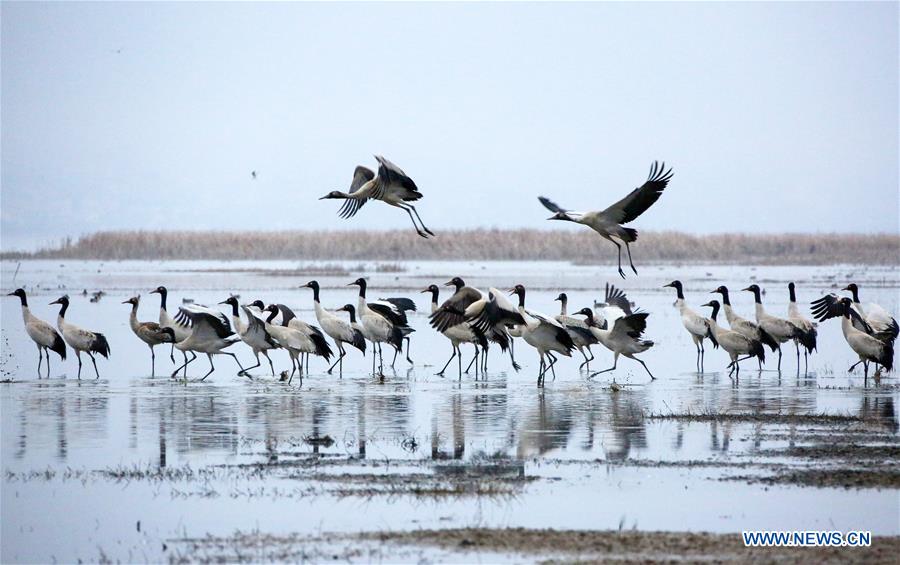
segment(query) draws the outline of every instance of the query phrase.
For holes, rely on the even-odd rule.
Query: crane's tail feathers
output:
[[[772,336],[760,327],[759,329],[760,335],[760,341],[765,345],[769,347],[774,352],[779,348],[779,344],[777,340]]]
[[[765,362],[765,350],[761,341],[752,340],[751,345],[751,349],[750,354],[758,358],[760,362]]]
[[[333,353],[323,334],[316,332],[312,332],[309,336],[314,345],[316,355],[323,356],[327,362],[333,354]]]
[[[624,233],[621,237],[622,240],[627,243],[631,243],[636,241],[638,237],[638,231],[635,229],[623,226],[622,229]]]
[[[714,335],[708,322],[707,325],[707,330],[706,337],[710,340],[714,347],[714,349],[719,347],[719,344]]]
[[[814,329],[806,331],[801,331],[798,337],[799,341],[807,351],[808,353],[812,353],[816,349],[817,345],[817,331]]]
[[[885,343],[883,346],[881,358],[880,357],[879,362],[883,367],[888,372],[892,371],[893,367],[894,348],[892,343]]]
[[[102,334],[97,333],[93,342],[92,342],[89,350],[98,353],[104,357],[108,359],[110,353],[110,349],[109,344],[105,336]]]
[[[358,349],[365,355],[366,349],[366,341],[362,333],[358,330],[354,330],[354,334],[353,338],[352,345]]]
[[[66,360],[66,347],[65,343],[60,335],[56,334],[54,341],[50,349],[58,354],[62,360]]]

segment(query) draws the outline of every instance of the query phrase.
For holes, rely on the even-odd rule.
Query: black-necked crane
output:
[[[356,308],[351,304],[346,304],[336,310],[340,311],[344,311],[348,313],[349,317],[349,326],[350,332],[340,339],[345,343],[349,343],[361,351],[365,357],[366,342],[363,329],[361,325],[357,320],[356,313]],[[346,340],[344,338],[351,338]]]
[[[859,286],[855,283],[851,283],[841,290],[851,292],[853,299],[852,307],[868,325],[875,336],[883,340],[889,340],[892,346],[900,333],[900,326],[895,318],[894,318],[883,308],[879,305],[874,303],[862,304],[859,299]]]
[[[579,370],[585,367],[590,368],[589,363],[595,358],[591,350],[591,345],[598,343],[598,339],[591,331],[588,325],[584,320],[568,315],[567,310],[568,298],[566,293],[560,293],[555,300],[560,302],[560,314],[554,317],[558,322],[564,326],[572,339],[574,345],[583,356],[584,360],[579,366]],[[586,349],[590,357],[585,352]]]
[[[110,350],[109,343],[104,335],[100,333],[83,329],[67,322],[65,316],[70,302],[67,294],[49,304],[57,304],[61,305],[57,320],[57,326],[65,342],[75,351],[78,362],[78,377],[79,381],[82,367],[81,352],[87,353],[92,362],[96,376],[99,380],[99,374],[93,353],[98,353],[105,358],[109,358]]]
[[[17,296],[20,300],[24,324],[27,335],[35,342],[39,353],[38,378],[41,379],[41,367],[44,353],[47,358],[47,377],[50,378],[50,362],[49,351],[51,350],[58,354],[62,361],[66,359],[65,343],[59,333],[48,323],[38,318],[32,314],[28,305],[25,289],[19,288],[7,296]]]
[[[703,305],[712,308],[709,324],[711,331],[719,346],[729,354],[731,362],[728,366],[729,370],[729,378],[733,372],[739,377],[739,362],[756,356],[761,364],[765,359],[765,354],[762,342],[748,337],[734,330],[726,329],[717,324],[717,316],[720,306],[718,300],[713,300]]]
[[[799,330],[799,334],[793,338],[794,343],[797,351],[797,366],[799,371],[800,346],[803,345],[804,365],[804,371],[808,372],[808,355],[815,351],[817,346],[817,333],[816,324],[804,317],[801,313],[796,300],[796,287],[794,282],[789,282],[788,286],[789,294],[788,321],[795,326]]]
[[[262,313],[267,316],[263,322],[265,330],[270,337],[281,347],[285,349],[288,353],[292,363],[292,370],[288,379],[288,384],[292,383],[293,376],[297,372],[299,363],[300,379],[302,387],[303,371],[303,364],[301,356],[305,350],[310,348],[309,340],[299,331],[285,325],[276,325],[274,322],[275,317],[279,315],[280,311],[277,305],[272,304],[267,307],[263,308]]]
[[[379,164],[377,177],[373,171],[363,166],[356,166],[349,192],[335,191],[330,192],[319,199],[342,199],[346,200],[339,212],[340,216],[345,219],[354,216],[368,200],[379,200],[389,205],[402,209],[407,212],[418,234],[425,238],[435,235],[423,223],[414,205],[409,204],[422,198],[422,194],[413,180],[397,166],[383,157],[376,154],[375,158]]]
[[[614,353],[614,362],[611,368],[591,373],[588,378],[592,378],[598,374],[614,371],[617,366],[617,361],[620,355],[635,360],[643,366],[653,381],[655,378],[643,360],[634,356],[647,350],[654,346],[654,341],[641,339],[646,327],[646,320],[650,313],[643,312],[628,314],[613,321],[605,320],[598,324],[594,318],[594,312],[589,308],[584,308],[577,313],[586,316],[588,327],[602,345]]]
[[[432,311],[429,317],[431,326],[438,331],[444,333],[451,328],[459,326],[465,322],[465,311],[474,303],[483,298],[483,293],[479,290],[467,285],[461,277],[455,276],[443,286],[452,286],[456,289],[453,295],[436,308],[432,304]],[[488,350],[490,342],[497,343],[504,352],[511,346],[511,340],[507,328],[500,324],[475,330],[476,334],[472,336],[479,344],[481,339],[477,336],[478,332],[482,333],[489,343],[482,353],[482,370],[487,371]],[[476,355],[465,371],[467,372],[478,357],[476,346]],[[513,366],[518,371],[518,367],[514,360],[511,348],[510,350]],[[458,329],[456,333],[465,332],[465,329]]]
[[[203,381],[215,370],[212,357],[218,354],[227,355],[233,358],[239,367],[239,375],[244,374],[245,370],[235,354],[223,350],[240,341],[232,330],[227,317],[219,311],[193,304],[179,308],[176,318],[177,322],[189,325],[191,332],[187,339],[175,343],[175,347],[183,352],[203,353],[207,355],[210,365],[209,371],[199,380]],[[188,364],[196,359],[196,354],[191,359],[186,359],[184,364],[176,368],[170,377],[175,378],[182,368],[186,370]]]
[[[761,288],[756,284],[751,284],[750,286],[741,290],[753,293],[755,302],[755,310],[756,320],[761,329],[774,338],[780,344],[777,348],[778,356],[778,364],[777,369],[780,373],[780,366],[782,355],[781,344],[795,338],[799,338],[802,333],[800,329],[789,320],[777,317],[767,313],[761,302]],[[799,356],[798,358],[798,368],[799,366]]]
[[[514,350],[515,338],[523,337],[524,319],[517,309],[506,297],[503,292],[495,288],[490,287],[488,293],[465,308],[464,319],[472,323],[473,327],[487,336],[495,336],[498,341],[505,337],[508,341],[511,363],[514,370],[518,372],[522,367],[515,361]]]
[[[327,372],[331,374],[335,365],[339,366],[339,375],[342,376],[342,361],[346,354],[343,343],[348,343],[360,350],[364,356],[366,347],[364,337],[361,332],[353,328],[352,324],[355,320],[355,312],[351,314],[351,324],[345,321],[322,306],[320,302],[320,284],[314,280],[309,282],[304,286],[313,289],[314,310],[318,322],[324,331],[335,343],[339,351],[339,355],[335,362],[329,368]]]
[[[175,333],[173,329],[161,327],[157,322],[142,322],[138,321],[137,316],[140,300],[140,294],[123,301],[123,304],[129,304],[132,306],[129,318],[129,325],[135,335],[142,341],[149,346],[151,353],[151,377],[155,376],[155,346],[166,343],[175,343]]]
[[[309,373],[309,358],[310,354],[325,358],[328,362],[333,353],[322,331],[317,327],[302,320],[287,306],[283,304],[277,304],[281,318],[280,325],[292,328],[300,332],[306,339],[306,346],[301,354],[300,361],[305,361],[306,372]],[[261,310],[265,308],[259,300],[254,302],[259,305]]]
[[[675,288],[677,293],[676,297],[675,306],[680,312],[681,320],[683,325],[690,335],[697,350],[697,359],[696,364],[699,372],[703,373],[703,363],[705,355],[705,349],[703,345],[703,340],[709,338],[714,347],[719,347],[710,330],[709,324],[706,318],[698,314],[694,311],[686,304],[683,290],[683,285],[680,280],[675,280],[670,283],[663,286]]]
[[[751,340],[759,341],[770,348],[773,353],[779,348],[779,343],[774,338],[759,327],[759,325],[738,315],[733,308],[730,302],[730,297],[728,287],[721,285],[710,293],[715,294],[720,294],[722,299],[722,307],[727,321],[731,330],[736,332]],[[759,368],[762,369],[763,358],[758,361]]]
[[[831,293],[812,303],[815,317],[821,322],[831,318],[841,317],[843,334],[848,344],[860,359],[847,370],[852,372],[855,367],[861,363],[864,367],[864,376],[867,382],[868,370],[868,364],[872,362],[882,366],[887,371],[892,371],[894,351],[892,342],[888,340],[882,340],[856,327],[853,320],[863,321],[867,325],[858,312],[854,309],[852,300],[847,297],[839,298]]]
[[[170,351],[170,358],[173,364],[175,364],[174,349],[174,344],[188,338],[191,333],[191,329],[188,325],[180,323],[173,318],[167,311],[167,301],[168,291],[165,286],[160,286],[149,292],[152,294],[160,294],[160,308],[158,322],[162,328],[169,328],[173,330],[175,337],[175,341],[172,345]],[[183,352],[184,361],[187,361],[187,352]]]
[[[452,350],[451,356],[440,371],[436,375],[443,376],[445,371],[454,358],[458,358],[458,377],[462,377],[462,353],[459,346],[464,343],[472,343],[475,349],[476,377],[478,373],[479,365],[477,361],[480,346],[483,355],[487,355],[488,344],[484,333],[476,329],[468,322],[463,319],[460,323],[450,325],[444,330],[439,332],[451,342]],[[441,311],[438,301],[440,289],[437,285],[431,284],[420,293],[431,293],[431,311],[433,316]],[[446,300],[443,306],[449,307]]]
[[[549,210],[555,214],[547,219],[573,222],[588,226],[615,245],[618,251],[618,271],[621,277],[626,278],[621,265],[621,242],[625,245],[630,265],[635,274],[637,273],[632,261],[629,244],[635,242],[638,236],[638,230],[623,226],[638,218],[658,200],[672,177],[672,169],[666,170],[665,163],[660,164],[654,160],[647,180],[643,185],[635,189],[622,199],[603,210],[586,212],[578,212],[566,210],[544,196],[539,197],[540,202]]]
[[[518,311],[524,321],[522,325],[522,338],[539,352],[540,364],[538,378],[538,386],[543,386],[545,373],[549,370],[555,376],[554,366],[557,359],[553,353],[558,353],[567,357],[571,357],[571,352],[575,347],[569,334],[563,326],[553,318],[525,308],[525,302],[526,290],[523,285],[518,284],[509,292],[519,297]],[[550,359],[548,364],[545,357]]]
[[[273,377],[275,374],[274,367],[268,354],[268,350],[280,347],[278,343],[267,330],[265,323],[246,306],[240,306],[236,297],[232,296],[218,304],[230,305],[232,309],[231,317],[234,329],[241,340],[251,348],[256,360],[256,365],[245,368],[241,374],[249,377],[249,370],[259,367],[261,363],[259,356],[260,352],[267,358]],[[247,323],[244,323],[240,315],[239,307],[243,309],[247,318]]]
[[[367,282],[362,278],[358,278],[347,286],[359,286],[359,293],[357,309],[364,335],[373,345],[373,374],[375,365],[374,357],[377,349],[379,360],[379,374],[383,375],[383,361],[381,349],[381,344],[387,342],[395,348],[394,362],[398,352],[402,350],[403,340],[407,339],[407,361],[412,364],[412,360],[409,356],[409,340],[407,336],[415,330],[409,326],[405,311],[415,310],[415,305],[411,300],[404,298],[394,298],[382,299],[369,303],[366,298]]]

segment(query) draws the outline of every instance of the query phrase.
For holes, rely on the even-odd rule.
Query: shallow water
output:
[[[767,486],[738,478],[785,466],[807,468],[815,463],[792,460],[776,451],[831,432],[819,425],[655,419],[649,415],[727,413],[856,415],[868,421],[869,442],[889,444],[898,441],[897,378],[891,374],[876,383],[845,371],[854,360],[835,321],[819,326],[819,350],[798,375],[793,345],[786,345],[780,374],[771,355],[764,372],[747,361],[737,384],[725,375],[726,353],[708,350],[703,375],[694,370],[694,349],[672,305],[674,292],[659,287],[677,277],[684,282],[688,301],[699,311],[714,286],[728,284],[736,310],[750,317],[753,296],[736,291],[754,281],[768,290],[764,300],[769,313],[786,312],[788,280],[796,280],[804,302],[853,280],[861,285],[864,298],[897,313],[900,272],[896,268],[798,267],[644,266],[640,276],[620,282],[610,266],[577,266],[555,263],[405,263],[403,272],[378,272],[374,264],[297,265],[291,262],[40,262],[15,263],[2,263],[2,293],[25,285],[35,314],[52,322],[57,310],[46,304],[66,291],[72,296],[69,321],[107,334],[112,359],[98,359],[99,381],[88,363],[79,382],[73,353],[63,364],[54,356],[51,380],[36,380],[36,351],[22,328],[17,298],[3,299],[0,368],[14,382],[0,385],[2,484],[2,562],[93,559],[103,556],[131,560],[166,559],[176,538],[246,531],[313,533],[488,526],[735,532],[744,529],[868,529],[877,534],[900,534],[900,490]],[[237,375],[232,359],[216,357],[216,370],[204,383],[170,381],[168,351],[157,347],[157,376],[151,379],[149,351],[129,330],[127,297],[142,292],[141,320],[156,319],[158,300],[147,292],[161,283],[170,287],[170,311],[185,297],[210,305],[238,292],[243,300],[282,301],[313,322],[311,290],[296,287],[315,277],[323,284],[322,301],[328,308],[355,302],[355,287],[344,286],[362,274],[370,278],[370,296],[411,296],[420,307],[413,318],[412,367],[401,358],[383,382],[370,375],[371,361],[354,350],[345,360],[343,378],[326,375],[324,361],[311,360],[312,375],[289,386],[256,368],[254,381]],[[444,378],[433,375],[450,355],[450,343],[427,326],[428,299],[416,291],[458,274],[477,287],[526,285],[528,308],[557,314],[556,294],[565,289],[572,311],[600,300],[605,281],[620,285],[639,306],[651,313],[647,336],[658,344],[642,356],[658,379],[651,382],[639,364],[622,358],[616,371],[589,379],[577,369],[581,359],[562,359],[542,390],[536,384],[537,354],[517,340],[518,374],[495,347],[486,378],[458,377],[453,363]],[[596,345],[594,370],[609,367],[611,354]],[[291,368],[286,353],[274,352],[276,371]],[[108,292],[97,304],[80,294],[82,289]],[[232,348],[247,367],[253,354],[238,344]],[[199,378],[209,366],[199,357],[189,374]],[[463,489],[447,495],[445,486]]]

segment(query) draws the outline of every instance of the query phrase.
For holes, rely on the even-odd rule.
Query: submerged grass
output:
[[[424,240],[410,230],[376,231],[104,231],[65,241],[58,246],[33,252],[3,252],[0,256],[5,259],[51,258],[55,259],[146,260],[248,260],[253,259],[394,261],[403,260],[557,260],[609,264],[616,260],[615,248],[590,231],[519,229],[473,229],[442,231],[435,238]],[[634,250],[638,262],[694,262],[736,264],[900,264],[900,236],[893,234],[717,234],[697,236],[682,232],[642,232]],[[385,264],[378,267],[381,272],[394,272],[399,266]]]

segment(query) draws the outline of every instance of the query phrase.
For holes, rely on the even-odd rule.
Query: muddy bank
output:
[[[895,563],[900,547],[900,537],[875,537],[870,548],[749,548],[744,546],[740,535],[678,532],[594,531],[510,528],[484,529],[460,528],[456,529],[306,536],[295,534],[280,536],[251,532],[222,537],[185,538],[170,540],[170,561],[174,563],[306,560],[387,560],[391,561],[496,560],[563,562],[594,560],[653,563],[677,560],[722,562],[727,561],[766,563],[776,561],[782,563]]]

